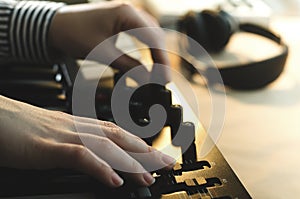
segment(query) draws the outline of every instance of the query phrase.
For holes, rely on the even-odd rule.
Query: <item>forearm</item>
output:
[[[53,17],[58,9],[64,5],[62,3],[27,1],[0,0],[0,59],[5,60],[10,59],[29,62],[44,62],[50,60],[50,55],[48,44],[48,31]]]

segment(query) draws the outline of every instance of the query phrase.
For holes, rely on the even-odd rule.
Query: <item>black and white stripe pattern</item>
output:
[[[48,30],[52,19],[57,9],[63,6],[63,3],[58,3],[42,1],[22,1],[4,0],[0,0],[0,59],[12,58],[19,61],[40,62],[50,61],[47,42],[48,40]]]
[[[7,1],[3,1],[1,0],[0,3],[0,57],[7,57],[11,55],[11,48],[9,42],[9,27],[11,15],[15,4],[14,2]]]

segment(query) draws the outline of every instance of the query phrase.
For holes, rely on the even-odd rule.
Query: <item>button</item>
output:
[[[196,186],[195,182],[191,179],[188,179],[184,181],[187,186]]]
[[[181,164],[178,163],[177,162],[173,168],[173,174],[179,176],[183,175],[182,174],[182,168]]]
[[[206,179],[203,177],[196,177],[195,179],[198,185],[203,185],[207,183]]]
[[[174,171],[177,171],[182,169],[181,165],[178,163],[177,162],[173,168]]]

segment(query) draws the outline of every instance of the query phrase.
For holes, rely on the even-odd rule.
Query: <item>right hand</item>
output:
[[[116,161],[127,170],[136,172],[127,175],[143,186],[149,186],[154,182],[154,178],[144,169],[143,165],[156,163],[159,167],[171,168],[176,161],[172,158],[162,153],[149,146],[141,139],[129,133],[112,123],[88,118],[83,118],[74,116],[60,112],[47,110],[16,101],[0,96],[0,166],[24,169],[38,169],[69,168],[78,170],[93,176],[102,182],[112,187],[117,187],[123,185],[123,180],[113,169],[109,163]],[[147,153],[152,152],[149,159],[144,162],[139,162],[126,152]],[[88,142],[90,147],[84,146],[83,141]],[[78,132],[75,126],[79,126],[82,132]],[[100,128],[104,134],[98,134]]]
[[[59,9],[53,19],[49,31],[49,44],[54,50],[75,58],[85,59],[88,54],[98,45],[107,39],[121,32],[135,29],[139,29],[133,36],[150,47],[153,62],[157,64],[161,64],[165,66],[170,66],[170,62],[166,49],[165,33],[159,26],[158,22],[147,13],[129,4],[114,1],[89,4],[82,4],[65,6]],[[97,61],[108,64],[124,73],[128,71],[134,67],[142,65],[139,60],[134,59],[120,51],[116,46],[115,41],[111,39],[106,45],[103,51],[100,52],[95,61]],[[158,69],[155,64],[149,78],[162,78],[165,84],[171,81],[171,76],[170,71]],[[115,60],[112,59],[118,54],[122,55]],[[113,63],[105,63],[105,60],[113,61]]]

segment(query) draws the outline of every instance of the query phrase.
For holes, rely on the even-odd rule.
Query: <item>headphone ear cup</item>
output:
[[[216,12],[208,10],[204,10],[198,14],[192,11],[189,12],[180,19],[178,23],[179,31],[186,33],[190,37],[197,41],[203,48],[209,52],[219,52],[225,47],[229,40],[232,34],[232,28],[228,16],[221,12]]]
[[[204,26],[206,33],[208,42],[207,50],[210,52],[218,52],[224,49],[224,48],[229,41],[232,34],[232,30],[230,22],[229,22],[227,17],[226,17],[220,12],[216,12],[208,10],[205,10],[198,14],[200,15],[199,16],[200,20],[204,22]],[[199,24],[200,25],[203,23]]]
[[[208,45],[208,40],[207,35],[205,29],[206,29],[201,17],[198,17],[198,13],[197,13],[193,11],[189,11],[189,12],[179,19],[178,23],[178,27],[179,31],[184,33],[199,43],[202,47],[206,48]]]

